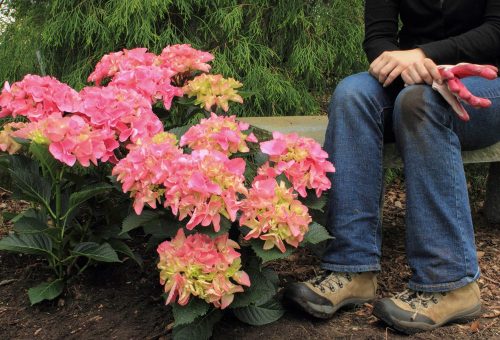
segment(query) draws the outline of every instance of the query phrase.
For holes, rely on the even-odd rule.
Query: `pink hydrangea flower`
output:
[[[74,89],[52,77],[47,76],[43,77],[35,75],[28,74],[20,81],[15,83],[11,86],[6,82],[0,95],[0,117],[12,116],[15,117],[19,115],[27,117],[31,121],[37,121],[45,118],[53,113],[74,112],[78,111],[80,104],[80,99],[78,93]]]
[[[156,59],[156,55],[152,53],[148,52],[146,48],[134,48],[136,49],[129,50],[125,49],[121,51],[111,53],[104,56],[102,58],[97,64],[94,71],[89,75],[88,80],[89,82],[93,82],[97,85],[100,85],[102,81],[107,78],[112,78],[117,72],[131,70],[139,66],[152,66]]]
[[[130,192],[130,196],[134,199],[134,209],[136,214],[140,215],[146,203],[152,208],[156,208],[156,203],[159,202],[165,191],[163,184],[167,178],[174,175],[173,171],[172,162],[182,155],[182,150],[178,148],[175,135],[163,132],[156,135],[152,139],[144,141],[141,145],[133,146],[127,156],[119,161],[113,169],[112,174],[116,176],[118,181],[122,183],[123,192]]]
[[[215,150],[222,152],[229,155],[239,152],[245,153],[249,151],[246,141],[257,143],[257,140],[253,133],[245,134],[242,132],[249,129],[249,124],[241,122],[237,122],[235,116],[218,116],[214,113],[211,113],[211,117],[207,119],[202,119],[199,124],[193,126],[180,138],[180,146],[188,146],[194,150],[202,149]]]
[[[163,130],[163,125],[157,116],[153,113],[150,101],[135,91],[130,89],[113,86],[106,87],[86,87],[79,93],[82,99],[81,110],[81,114],[87,117],[92,125],[99,128],[106,128],[115,131],[119,138],[120,143],[130,139],[134,144],[143,139],[149,138]]]
[[[182,89],[171,85],[171,76],[175,74],[173,71],[167,68],[163,68],[152,65],[150,66],[138,66],[129,70],[124,70],[117,73],[109,84],[109,86],[113,86],[121,88],[134,90],[146,98],[152,103],[162,100],[165,107],[168,111],[171,107],[172,101],[174,97],[182,97],[183,95]]]
[[[214,59],[213,55],[207,52],[200,51],[193,48],[188,44],[179,44],[165,47],[158,58],[159,62],[162,67],[167,67],[179,74],[191,71],[196,71],[209,72],[211,67],[208,63]]]
[[[229,101],[243,103],[243,98],[238,94],[236,89],[241,87],[243,84],[232,78],[225,79],[219,74],[216,75],[202,74],[189,81],[183,88],[184,93],[191,97],[196,97],[195,104],[203,108],[207,111],[211,111],[214,106],[222,108],[226,113],[229,109]]]
[[[235,293],[243,292],[243,286],[250,286],[249,276],[241,268],[241,255],[234,249],[239,249],[239,244],[228,238],[228,234],[222,235],[213,240],[208,235],[196,234],[185,236],[183,229],[179,229],[176,236],[170,241],[166,241],[160,244],[157,249],[160,259],[158,266],[160,270],[160,282],[168,296],[165,303],[173,303],[177,299],[178,305],[186,305],[189,301],[190,297],[194,296],[213,304],[217,308],[225,309],[233,301]]]
[[[172,176],[168,177],[164,184],[166,189],[165,196],[165,205],[170,207],[174,215],[179,215],[179,221],[187,216],[191,217],[185,227],[191,231],[196,225],[207,226],[212,224],[216,232],[220,230],[220,223],[221,215],[232,221],[236,220],[236,214],[239,208],[238,194],[246,194],[247,190],[244,184],[244,174],[246,163],[242,158],[229,159],[225,154],[217,151],[201,150],[195,150],[189,155],[185,155],[172,162]]]
[[[26,124],[24,127],[12,133],[13,136],[32,140],[34,143],[45,144],[49,145],[49,150],[54,158],[72,167],[77,160],[83,166],[87,167],[92,163],[96,165],[98,160],[106,162],[111,159],[114,160],[114,155],[113,150],[118,147],[114,132],[105,128],[100,129],[91,127],[83,117],[76,115],[62,117],[61,114],[55,113],[44,119]]]
[[[269,160],[275,164],[274,168],[278,173],[284,173],[290,181],[297,192],[303,197],[307,196],[306,189],[315,189],[318,198],[323,191],[327,190],[332,186],[326,175],[327,172],[334,172],[336,168],[327,160],[328,155],[314,139],[301,137],[294,133],[286,135],[279,132],[273,132],[273,140],[260,143],[262,153],[270,155]]]
[[[245,239],[259,238],[265,241],[263,249],[270,249],[276,246],[283,254],[286,250],[285,242],[293,247],[297,247],[304,237],[312,220],[308,212],[307,207],[297,200],[292,188],[287,188],[284,182],[277,183],[274,178],[254,181],[246,199],[242,200],[241,209],[240,225],[252,229],[245,237]]]

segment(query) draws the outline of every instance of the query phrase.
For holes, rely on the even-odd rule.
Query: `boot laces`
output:
[[[328,289],[333,292],[336,291],[337,287],[341,289],[344,285],[352,280],[352,273],[336,272],[325,271],[317,276],[309,280],[308,282],[315,287],[319,288],[322,293],[325,293],[326,289]]]
[[[420,311],[424,308],[428,308],[430,301],[434,304],[438,304],[441,298],[447,294],[444,292],[440,293],[420,292],[407,289],[400,293],[396,294],[394,298],[402,301],[409,305],[413,310],[415,310],[411,318],[412,321],[414,321]]]

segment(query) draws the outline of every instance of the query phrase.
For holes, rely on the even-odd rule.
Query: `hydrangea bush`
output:
[[[243,85],[232,78],[209,74],[212,55],[185,45],[167,46],[158,56],[141,47],[105,55],[88,78],[92,84],[79,92],[51,77],[30,75],[11,85],[6,83],[0,95],[0,117],[13,117],[15,121],[5,124],[0,132],[0,149],[8,154],[9,166],[19,197],[37,203],[34,208],[15,217],[14,233],[0,240],[0,249],[46,256],[57,278],[29,290],[32,303],[57,297],[67,281],[96,261],[120,262],[117,252],[141,262],[121,238],[140,226],[154,241],[162,241],[157,247],[160,284],[164,286],[166,303],[172,305],[175,319],[174,338],[208,338],[223,309],[230,308],[239,319],[256,326],[279,319],[283,311],[275,296],[277,291],[277,275],[265,266],[266,262],[288,256],[298,247],[305,244],[317,244],[329,238],[327,231],[311,218],[310,209],[322,210],[324,203],[323,193],[331,187],[326,174],[335,171],[324,150],[312,139],[274,132],[270,138],[259,141],[252,127],[227,114],[230,103],[243,103],[243,93],[237,90]],[[113,185],[129,196],[133,212],[124,220],[120,231],[105,238],[97,238],[81,226],[90,220],[81,216],[82,207],[97,196],[111,189]],[[108,183],[78,184],[67,175],[75,167],[111,167]]]

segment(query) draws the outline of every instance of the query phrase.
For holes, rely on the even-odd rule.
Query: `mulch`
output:
[[[59,299],[31,307],[26,293],[28,288],[50,276],[40,260],[25,256],[0,252],[0,339],[99,339],[105,337],[111,339],[170,339],[173,322],[170,307],[163,305],[156,269],[156,257],[144,250],[145,240],[139,238],[134,244],[135,249],[145,255],[145,269],[141,271],[128,261],[118,266],[101,266],[94,268],[71,285],[65,294]],[[214,332],[213,339],[425,339],[499,339],[500,333],[500,225],[489,225],[481,214],[482,201],[485,195],[474,196],[473,215],[476,231],[476,241],[482,275],[478,282],[481,288],[483,303],[483,313],[479,319],[468,324],[452,324],[434,331],[407,337],[386,326],[371,315],[372,305],[367,303],[360,308],[340,311],[330,320],[316,320],[294,310],[289,310],[281,320],[268,325],[254,327],[243,324],[230,315],[225,316]],[[405,195],[401,181],[396,179],[385,192],[382,271],[379,276],[379,298],[403,290],[410,275],[410,270],[406,261],[404,246],[404,217]],[[319,257],[306,249],[302,249],[289,258],[269,264],[278,271],[282,286],[291,281],[308,279],[318,272]],[[0,210],[18,212],[27,208],[30,204],[10,200],[10,193],[0,188]],[[0,225],[0,236],[7,233],[11,227],[7,222]]]

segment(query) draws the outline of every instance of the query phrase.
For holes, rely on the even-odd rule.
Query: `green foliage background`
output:
[[[41,68],[78,89],[84,86],[86,78],[102,55],[124,48],[145,47],[158,54],[167,44],[190,43],[196,48],[210,51],[215,54],[214,72],[237,78],[245,84],[245,89],[254,93],[245,105],[236,109],[238,115],[293,115],[318,114],[325,97],[339,80],[349,74],[367,67],[361,45],[363,30],[363,1],[356,0],[174,0],[3,0],[1,6],[10,8],[15,21],[7,25],[0,37],[0,80],[18,81],[27,73],[40,73]]]

